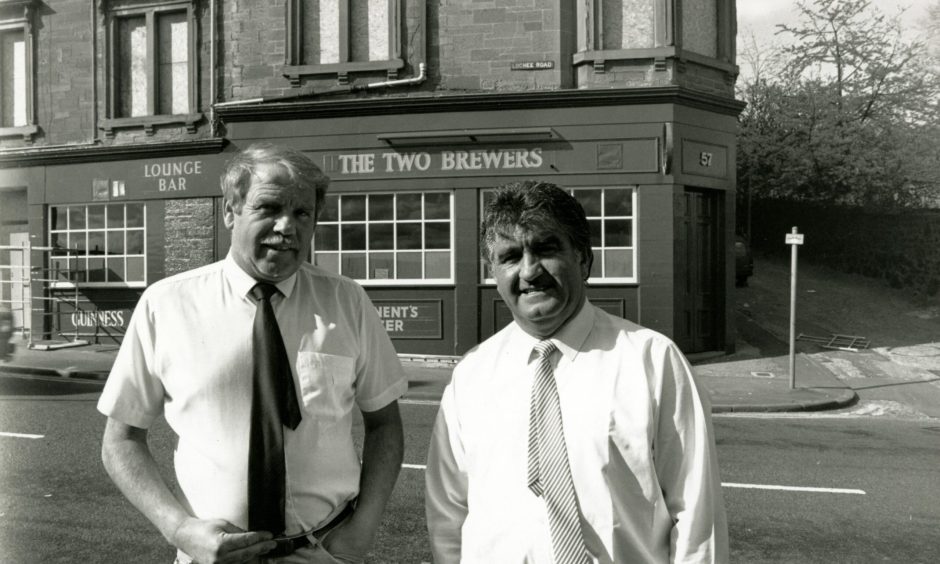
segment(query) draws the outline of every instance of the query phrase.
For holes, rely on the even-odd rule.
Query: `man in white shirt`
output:
[[[105,468],[118,487],[178,550],[176,562],[361,562],[371,546],[402,461],[403,435],[397,400],[407,388],[401,365],[369,299],[358,284],[305,262],[329,180],[306,155],[288,148],[256,144],[234,157],[223,174],[224,222],[232,232],[232,247],[225,260],[159,281],[147,288],[138,304],[97,408],[108,417],[101,450]],[[249,452],[256,449],[253,398],[265,396],[258,392],[257,316],[268,306],[276,322],[260,323],[272,340],[279,333],[283,361],[275,371],[286,403],[299,420],[281,427],[281,419],[273,424],[281,435],[273,458],[281,486],[278,496],[250,494],[251,487],[267,488],[276,476],[260,473],[262,480],[249,480]],[[148,427],[162,414],[179,438],[174,463],[181,491],[176,497],[161,477],[147,444]],[[274,497],[277,530],[249,530],[252,495],[266,505]],[[362,412],[366,433],[361,463],[351,433],[354,404]],[[261,296],[254,288],[267,287]]]
[[[708,399],[695,385],[688,362],[669,338],[598,309],[585,299],[585,283],[593,263],[589,226],[579,202],[557,186],[529,181],[500,188],[486,207],[481,228],[481,249],[514,322],[464,356],[444,393],[431,441],[426,478],[426,508],[433,555],[437,563],[568,563],[727,562],[727,532]]]

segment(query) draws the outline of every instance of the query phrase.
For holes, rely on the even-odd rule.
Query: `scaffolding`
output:
[[[0,304],[8,306],[13,316],[13,332],[20,335],[30,349],[49,350],[86,345],[90,343],[74,324],[70,330],[65,330],[62,322],[63,306],[75,313],[81,311],[78,285],[73,284],[62,292],[61,282],[69,274],[47,267],[49,252],[65,255],[69,253],[68,249],[38,246],[26,242],[22,245],[0,245]],[[32,327],[35,319],[43,320],[38,331]],[[52,340],[36,339],[37,334],[43,335],[51,334]],[[97,325],[93,336],[97,341],[98,331]]]

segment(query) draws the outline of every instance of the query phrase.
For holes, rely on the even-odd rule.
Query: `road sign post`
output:
[[[795,225],[789,233],[785,235],[785,243],[791,246],[791,284],[790,317],[789,354],[789,386],[791,390],[796,388],[795,354],[796,326],[797,271],[797,264],[798,246],[802,245],[804,241],[804,235],[799,233]]]

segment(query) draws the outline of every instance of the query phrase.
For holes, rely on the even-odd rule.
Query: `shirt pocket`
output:
[[[301,389],[302,400],[305,411],[311,413],[316,419],[335,422],[351,411],[354,394],[354,358],[315,352],[299,351],[297,358],[297,371]]]

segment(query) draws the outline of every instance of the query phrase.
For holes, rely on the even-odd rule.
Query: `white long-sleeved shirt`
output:
[[[587,545],[597,563],[727,562],[727,530],[707,397],[695,385],[688,362],[669,339],[588,304],[551,339],[559,349],[553,358],[571,471],[582,514]],[[444,394],[431,440],[426,477],[426,510],[433,554],[437,563],[552,563],[548,518],[542,499],[534,496],[526,485],[529,398],[535,367],[533,347],[538,341],[513,323],[464,356]]]

